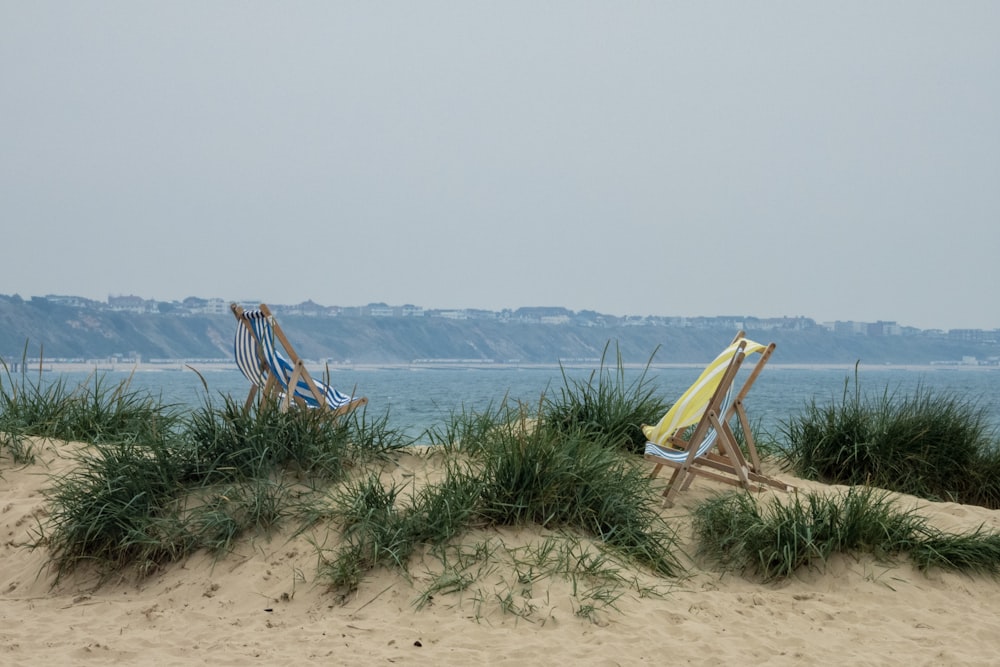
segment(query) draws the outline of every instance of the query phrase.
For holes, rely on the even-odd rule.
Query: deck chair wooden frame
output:
[[[316,407],[330,411],[333,416],[343,415],[367,403],[367,398],[351,395],[345,403],[337,407],[331,406],[325,393],[318,382],[314,380],[282,329],[266,304],[260,304],[259,309],[266,319],[268,327],[275,340],[280,344],[290,364],[290,373],[288,368],[274,368],[263,349],[263,343],[247,318],[246,311],[239,305],[233,302],[230,307],[238,322],[255,340],[255,354],[257,361],[257,374],[241,369],[251,382],[251,388],[244,406],[246,410],[252,405],[259,390],[261,396],[278,402],[282,409],[288,409],[293,402],[301,408]],[[313,405],[302,394],[301,389],[304,385],[307,389],[306,396],[313,398]],[[279,373],[287,378],[284,383],[278,379]]]
[[[745,332],[739,331],[731,344],[737,347],[697,423],[672,434],[667,439],[667,446],[679,452],[679,456],[668,459],[647,447],[644,458],[655,464],[651,476],[655,477],[664,466],[674,469],[663,492],[664,505],[672,505],[677,493],[688,488],[697,475],[757,492],[765,485],[785,491],[793,489],[790,485],[762,473],[761,462],[745,407],[745,398],[776,348],[774,342],[762,347],[759,360],[733,397],[734,383],[747,355],[746,349],[750,342],[745,337]],[[738,421],[744,437],[746,455],[739,445],[732,424],[735,417]],[[708,448],[704,447],[709,437],[714,440]]]

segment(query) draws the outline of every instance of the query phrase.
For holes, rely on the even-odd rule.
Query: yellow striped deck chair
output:
[[[710,363],[691,387],[685,391],[656,425],[643,425],[643,431],[648,441],[645,448],[645,458],[655,464],[652,475],[656,476],[664,466],[673,468],[673,473],[663,493],[665,504],[671,505],[677,492],[687,489],[696,474],[756,491],[762,484],[785,490],[791,489],[789,485],[761,473],[761,465],[743,401],[775,348],[775,344],[762,345],[746,338],[741,330],[729,346]],[[759,354],[760,358],[734,397],[735,380],[744,360],[752,354]],[[745,453],[738,444],[732,424],[734,417],[738,418],[744,438]]]

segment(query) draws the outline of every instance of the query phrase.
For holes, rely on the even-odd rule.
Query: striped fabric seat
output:
[[[234,353],[236,364],[244,376],[254,385],[262,388],[265,384],[267,379],[267,365],[263,356],[258,356],[258,344],[255,330],[238,322],[234,340]],[[253,319],[248,317],[248,321],[252,323]]]
[[[664,444],[648,441],[645,446],[644,454],[657,457],[680,464],[684,463],[688,459],[690,452],[687,450],[670,447]],[[715,442],[717,435],[716,429],[711,429],[698,447],[694,458],[702,457],[707,454],[712,448]],[[728,407],[732,392],[729,391],[721,409],[725,411]]]
[[[735,356],[742,350],[744,355],[764,352],[765,346],[741,337],[728,347],[709,364],[694,383],[681,396],[655,426],[644,426],[643,431],[648,440],[645,453],[655,453],[667,458],[682,461],[688,457],[689,451],[669,448],[669,440],[678,433],[700,421],[724,379],[727,371]],[[730,383],[720,409],[721,413],[727,409],[732,397],[732,384]],[[711,442],[701,445],[702,451],[696,456],[701,456],[711,448]],[[709,435],[714,443],[714,430]],[[741,348],[740,342],[745,340],[745,346]]]
[[[367,402],[365,398],[346,395],[330,385],[314,379],[306,372],[300,360],[291,361],[279,351],[275,338],[275,324],[272,316],[264,309],[243,309],[233,303],[232,309],[237,318],[237,325],[234,341],[234,355],[238,368],[253,386],[266,391],[270,379],[277,383],[278,397],[288,405],[291,398],[311,408],[325,408],[338,412],[344,412]]]

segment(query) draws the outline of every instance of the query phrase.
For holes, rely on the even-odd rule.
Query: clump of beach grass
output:
[[[639,375],[629,382],[620,349],[615,348],[615,362],[613,368],[608,362],[610,343],[603,350],[599,368],[591,372],[586,380],[572,379],[561,367],[563,383],[557,393],[547,393],[543,398],[542,425],[546,429],[571,435],[583,429],[604,446],[617,448],[634,453],[642,453],[646,440],[641,428],[643,424],[657,423],[669,406],[657,393],[648,373],[655,351]]]
[[[333,418],[327,413],[315,410],[281,410],[275,401],[263,401],[248,410],[227,398],[219,408],[209,400],[171,431],[120,432],[118,439],[95,442],[75,453],[77,466],[55,478],[48,494],[51,507],[47,520],[39,525],[37,546],[46,545],[60,575],[86,562],[105,574],[131,567],[141,575],[202,548],[221,553],[246,531],[268,532],[286,518],[312,520],[316,511],[308,496],[317,495],[319,486],[340,481],[348,470],[404,443],[379,420],[372,422],[359,415],[350,420]]]
[[[570,430],[563,426],[557,429],[547,428],[543,426],[527,428],[522,421],[511,424],[481,453],[479,465],[469,468],[480,482],[478,516],[491,525],[513,525],[531,523],[544,527],[573,529],[598,538],[630,559],[661,575],[674,576],[682,569],[673,554],[677,538],[659,515],[649,474],[640,461],[615,448],[610,448],[586,425]]]
[[[987,574],[995,577],[1000,575],[1000,534],[985,531],[981,526],[975,530],[962,534],[948,534],[935,531],[926,534],[910,548],[909,557],[921,569],[937,568],[966,572]]]
[[[191,479],[207,482],[257,478],[268,475],[278,467],[294,467],[303,473],[330,479],[340,479],[349,459],[347,449],[350,430],[345,422],[330,419],[319,410],[283,410],[276,401],[263,401],[254,409],[248,410],[229,397],[225,397],[222,407],[216,408],[209,402],[194,411],[189,420],[186,440],[190,447],[188,452]]]
[[[56,478],[48,494],[51,507],[46,521],[39,526],[41,543],[48,547],[51,559],[60,574],[71,570],[82,562],[93,563],[103,570],[114,570],[131,566],[141,573],[148,573],[159,563],[170,561],[190,552],[196,545],[192,535],[185,525],[175,499],[180,488],[182,469],[173,448],[163,441],[139,442],[126,440],[112,443],[96,443],[77,454],[77,467]]]
[[[640,565],[661,576],[677,576],[683,570],[675,556],[677,537],[659,515],[651,481],[641,462],[613,447],[580,425],[571,431],[565,424],[557,429],[545,428],[542,415],[528,416],[522,406],[491,409],[488,416],[466,413],[452,416],[453,424],[439,431],[457,454],[447,460],[444,479],[405,495],[395,486],[384,487],[376,474],[351,484],[334,498],[335,514],[344,525],[345,544],[333,554],[324,555],[324,573],[332,588],[351,590],[372,567],[387,566],[404,570],[416,547],[443,545],[473,528],[533,525],[591,536],[628,561]]]
[[[216,406],[208,393],[208,385],[204,377],[199,374],[207,396],[203,404],[192,413],[185,424],[186,441],[190,444],[188,453],[194,477],[251,478],[265,476],[277,467],[294,469],[307,476],[330,480],[340,479],[346,467],[363,461],[384,460],[390,453],[410,446],[414,442],[400,431],[389,427],[389,413],[371,416],[366,405],[345,415],[332,416],[328,411],[314,409],[284,409],[279,401],[261,397],[249,406],[240,404],[230,396],[222,395],[222,406]]]
[[[470,480],[456,476],[449,476],[440,484],[425,486],[405,502],[400,499],[402,488],[394,484],[384,486],[375,472],[342,487],[333,497],[333,517],[342,523],[343,542],[333,555],[322,555],[320,571],[332,589],[353,590],[368,571],[380,566],[406,571],[410,557],[418,546],[443,544],[467,528],[475,505],[475,489]]]
[[[347,442],[357,460],[365,462],[372,461],[387,461],[395,453],[406,450],[416,443],[413,437],[408,436],[400,429],[390,426],[390,417],[388,409],[380,414],[374,414],[366,404],[359,409],[355,409],[346,415],[339,417],[338,421],[345,424],[348,432]]]
[[[979,530],[963,534],[947,534],[932,527],[914,510],[903,511],[894,504],[886,491],[869,487],[852,487],[841,494],[795,494],[785,499],[777,495],[765,501],[744,493],[730,493],[717,496],[698,505],[693,512],[693,527],[698,544],[697,553],[719,567],[769,581],[790,576],[800,568],[824,563],[835,553],[868,553],[881,560],[889,560],[907,553],[913,562],[922,569],[937,567],[969,572],[1000,573],[1000,535]]]
[[[882,393],[862,394],[856,372],[853,393],[847,380],[841,401],[821,406],[813,399],[801,414],[786,421],[779,427],[785,441],[784,455],[791,469],[806,479],[846,485],[868,484],[933,500],[943,500],[1000,508],[1000,451],[985,408],[974,400],[948,392],[934,392],[920,385],[911,395],[900,395],[885,389]]]
[[[526,408],[519,403],[512,402],[506,394],[500,401],[491,402],[481,409],[469,409],[464,405],[452,410],[446,419],[426,430],[424,436],[429,444],[449,454],[477,454],[493,440],[500,429],[507,428],[510,424],[525,418]]]
[[[0,442],[16,461],[30,462],[32,455],[26,439],[30,435],[64,440],[96,443],[126,440],[158,440],[177,426],[181,415],[176,406],[165,405],[160,398],[147,391],[134,389],[131,385],[131,376],[117,383],[110,382],[105,375],[95,372],[86,380],[74,386],[61,377],[45,383],[40,370],[37,377],[27,371],[28,365],[22,361],[19,374],[11,373],[9,366],[2,362],[3,372],[0,376],[0,433],[4,434]]]

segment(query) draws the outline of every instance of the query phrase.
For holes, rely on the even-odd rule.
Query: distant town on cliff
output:
[[[1000,329],[921,329],[888,321],[865,322],[859,321],[818,322],[806,316],[762,318],[747,315],[685,316],[644,315],[614,316],[590,310],[574,311],[561,307],[525,307],[496,311],[472,308],[456,309],[426,309],[412,304],[396,305],[373,303],[360,306],[326,306],[308,300],[298,304],[268,304],[275,315],[326,318],[352,317],[371,318],[443,318],[453,320],[485,320],[554,325],[571,325],[589,327],[656,326],[677,328],[714,329],[724,328],[763,331],[781,330],[790,331],[824,330],[834,333],[881,337],[888,336],[919,336],[977,343],[996,344],[1000,339]],[[188,297],[180,301],[160,301],[133,295],[110,295],[104,302],[78,296],[49,294],[44,296],[32,296],[29,300],[98,311],[113,311],[139,314],[204,315],[228,314],[230,301],[219,298]],[[256,305],[254,300],[240,300],[243,305]],[[14,295],[9,299],[21,299]]]

